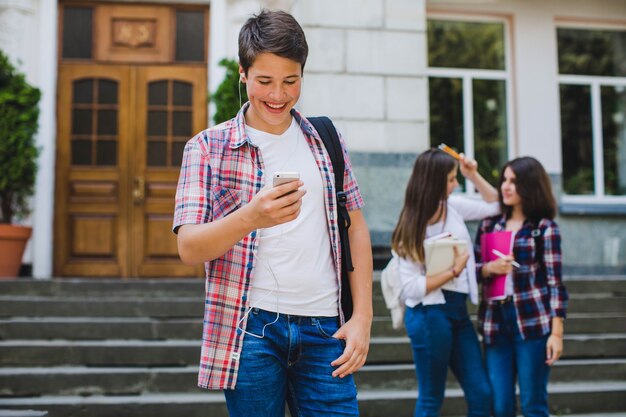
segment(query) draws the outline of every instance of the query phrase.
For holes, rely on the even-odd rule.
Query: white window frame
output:
[[[604,170],[604,160],[602,126],[601,87],[621,87],[626,89],[626,77],[591,76],[583,75],[565,75],[557,74],[558,86],[565,85],[581,85],[590,87],[593,161],[594,177],[594,195],[582,195],[566,194],[564,189],[561,198],[562,203],[607,205],[626,205],[626,196],[605,195]],[[556,25],[555,31],[561,28],[566,29],[597,30],[603,30],[626,31],[626,26],[587,24],[578,22],[574,23],[561,22]],[[559,131],[561,126],[559,122]]]
[[[443,20],[476,23],[499,23],[503,24],[505,70],[466,69],[460,68],[427,67],[426,73],[427,77],[454,78],[462,80],[463,92],[463,113],[464,147],[466,156],[475,160],[474,144],[475,142],[474,133],[473,89],[472,80],[505,80],[505,92],[507,126],[506,131],[507,158],[512,160],[515,141],[514,135],[513,86],[513,77],[511,29],[509,20],[503,17],[480,15],[461,15],[438,13],[429,13],[426,20]],[[474,185],[471,181],[466,181],[465,193],[473,197],[476,193]]]

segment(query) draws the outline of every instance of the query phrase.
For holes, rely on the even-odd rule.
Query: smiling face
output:
[[[501,184],[502,201],[504,205],[511,207],[521,206],[522,201],[520,196],[517,192],[516,187],[516,175],[510,167],[507,167],[504,171],[503,176],[503,180]]]
[[[248,70],[247,77],[240,66],[240,72],[244,77],[250,105],[245,115],[246,124],[255,129],[274,134],[281,134],[286,131],[292,121],[290,112],[300,97],[302,81],[302,68],[301,64],[293,60],[281,57],[272,53],[260,53]]]

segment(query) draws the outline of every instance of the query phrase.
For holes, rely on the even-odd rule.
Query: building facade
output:
[[[183,267],[177,259],[175,239],[169,230],[177,168],[185,139],[209,124],[212,107],[205,97],[219,86],[225,70],[217,64],[223,57],[236,58],[238,29],[249,16],[264,7],[284,9],[295,15],[306,32],[310,50],[299,108],[306,115],[330,115],[346,138],[366,204],[364,209],[375,247],[387,248],[403,199],[404,189],[416,155],[442,141],[477,159],[484,175],[493,180],[504,161],[524,154],[538,158],[550,173],[558,199],[565,268],[572,273],[626,273],[626,0],[459,0],[455,1],[393,0],[271,0],[153,1],[102,1],[0,0],[0,46],[43,93],[38,140],[42,150],[32,216],[28,221],[35,230],[23,262],[32,265],[32,276],[44,279],[56,276],[201,276],[201,270]],[[474,195],[470,184],[458,192]]]

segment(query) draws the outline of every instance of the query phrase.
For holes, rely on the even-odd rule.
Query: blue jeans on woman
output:
[[[508,302],[497,307],[498,322],[500,329],[491,343],[485,346],[487,368],[494,394],[494,417],[516,417],[516,398],[515,393],[516,375],[519,385],[521,410],[524,417],[549,417],[547,388],[550,368],[546,363],[546,346],[548,336],[524,340],[517,325],[516,314],[513,302]]]
[[[234,390],[224,390],[228,410],[230,417],[284,417],[286,401],[292,417],[335,416],[358,416],[357,393],[352,375],[341,378],[331,376],[334,369],[330,364],[342,354],[346,344],[342,341],[331,337],[339,328],[339,317],[311,317],[280,314],[276,322],[268,325],[277,319],[276,313],[255,308],[249,313],[240,360],[236,386]]]
[[[418,384],[418,395],[414,417],[438,416],[444,399],[448,366],[452,370],[464,391],[468,409],[468,417],[483,417],[490,416],[491,404],[491,392],[478,339],[469,317],[466,304],[467,294],[443,290],[446,304],[426,305],[420,304],[412,308],[406,308],[405,324],[412,346]]]

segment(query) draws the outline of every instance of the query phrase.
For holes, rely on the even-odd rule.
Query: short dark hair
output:
[[[517,194],[520,196],[521,200],[523,215],[532,222],[537,223],[543,218],[552,219],[556,216],[557,206],[552,190],[552,186],[549,176],[540,162],[534,158],[526,156],[514,159],[506,163],[502,169],[500,179],[498,190],[501,209],[508,219],[512,212],[512,207],[504,205],[501,187],[504,180],[504,172],[508,166],[515,175],[515,185]]]
[[[266,9],[248,19],[239,32],[239,62],[246,75],[258,55],[262,53],[271,53],[300,63],[303,72],[308,54],[308,47],[303,29],[293,16],[283,11],[271,11]]]

